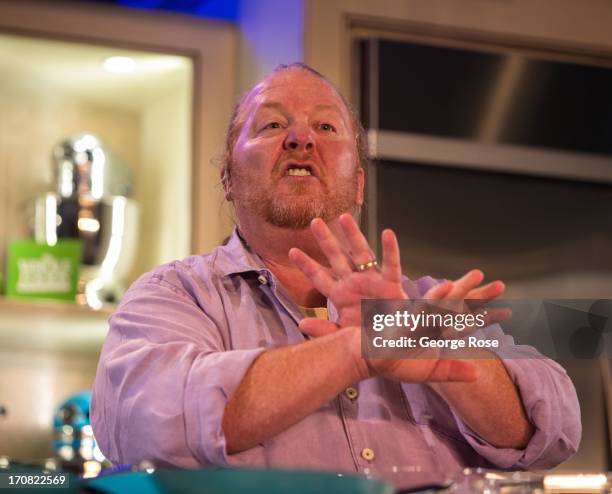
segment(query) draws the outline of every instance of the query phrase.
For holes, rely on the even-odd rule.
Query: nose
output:
[[[314,146],[314,141],[311,129],[307,126],[301,125],[294,125],[289,128],[284,143],[284,147],[286,150],[297,151],[311,151]]]

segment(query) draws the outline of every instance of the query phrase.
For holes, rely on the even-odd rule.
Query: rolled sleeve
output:
[[[225,437],[222,428],[222,422],[225,406],[231,397],[254,360],[262,353],[265,349],[254,349],[252,350],[238,350],[199,356],[193,363],[186,383],[184,403],[186,430],[190,432],[187,436],[187,442],[190,449],[201,462],[216,465],[224,465],[232,463],[232,458],[227,454]]]
[[[545,469],[553,467],[564,461],[577,451],[582,433],[580,408],[575,387],[564,369],[557,363],[543,356],[533,347],[514,344],[514,338],[505,334],[497,323],[476,332],[475,336],[497,339],[501,347],[492,351],[500,358],[519,393],[527,418],[534,428],[534,434],[524,449],[498,448],[492,445],[474,431],[451,409],[457,427],[462,436],[479,455],[498,468],[507,469]],[[424,276],[411,285],[404,280],[404,287],[421,296],[440,281]]]
[[[222,420],[225,406],[251,364],[266,349],[256,348],[226,351],[227,336],[222,326],[225,322],[209,315],[189,293],[158,279],[150,278],[130,288],[118,310],[110,319],[110,329],[102,352],[94,385],[91,414],[94,432],[104,454],[114,463],[136,463],[147,459],[161,465],[193,467],[203,464],[222,465],[228,463],[222,426]]]
[[[570,457],[578,448],[581,436],[581,424],[579,404],[574,386],[564,369],[557,363],[543,356],[532,347],[507,345],[496,351],[520,395],[527,418],[534,428],[534,434],[524,449],[498,448],[489,443],[475,432],[453,412],[460,432],[477,453],[499,468],[506,469],[546,469],[554,467]]]

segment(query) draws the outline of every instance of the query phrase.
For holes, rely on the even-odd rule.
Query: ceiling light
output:
[[[105,70],[112,73],[130,73],[134,71],[136,63],[133,59],[128,57],[122,56],[113,56],[106,59],[103,64]]]

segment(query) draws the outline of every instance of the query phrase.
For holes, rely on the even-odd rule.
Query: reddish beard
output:
[[[313,189],[311,185],[297,183],[293,185],[289,193],[277,194],[273,192],[274,187],[269,188],[245,186],[243,177],[232,176],[233,181],[243,182],[239,187],[245,192],[238,194],[232,193],[233,201],[242,208],[250,211],[271,224],[279,227],[297,230],[308,228],[312,220],[318,217],[328,222],[346,212],[354,212],[358,206],[356,202],[358,185],[357,168],[348,177],[338,177],[338,185],[334,190],[330,190],[327,182],[321,182],[321,192],[315,195],[308,192]],[[275,185],[282,177],[277,177],[271,184]]]

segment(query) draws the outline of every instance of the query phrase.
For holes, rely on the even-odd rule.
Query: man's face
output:
[[[313,218],[320,217],[329,221],[344,212],[351,212],[363,202],[363,171],[358,165],[356,141],[349,113],[338,94],[323,80],[303,70],[290,69],[271,76],[254,89],[243,104],[244,122],[233,150],[230,193],[239,220],[250,214],[276,226],[297,229],[305,229]]]

